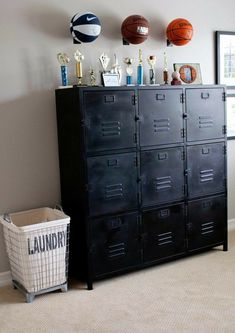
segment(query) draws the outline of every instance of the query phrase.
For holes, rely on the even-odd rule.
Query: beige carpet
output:
[[[24,297],[18,290],[14,290],[11,286],[0,288],[0,333],[17,332],[32,333],[36,332],[49,333],[67,333],[71,332],[84,333],[146,333],[173,332],[188,333],[194,332],[201,333],[235,333],[235,230],[229,234],[229,252],[224,252],[218,248],[202,254],[161,265],[104,281],[96,282],[94,291],[87,291],[84,285],[73,283],[67,293],[55,292],[35,297],[34,303],[26,304]]]

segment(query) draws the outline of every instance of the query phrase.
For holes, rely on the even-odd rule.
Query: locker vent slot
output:
[[[165,119],[155,119],[154,122],[153,127],[154,125],[154,132],[158,132],[169,131],[170,129],[170,123],[169,118]]]
[[[211,116],[199,116],[199,128],[206,128],[213,127],[213,120]]]
[[[123,243],[113,244],[115,245],[109,245],[108,248],[108,257],[110,258],[114,258],[122,256],[126,255],[125,254],[125,243],[121,242]]]
[[[171,176],[166,176],[164,177],[157,177],[155,182],[154,183],[155,190],[158,191],[168,190],[168,189],[172,188],[172,180]]]
[[[119,136],[120,134],[120,129],[121,129],[120,125],[121,125],[119,121],[111,121],[109,122],[102,122],[101,125],[102,136]]]
[[[204,235],[209,234],[214,232],[214,222],[208,222],[201,225],[201,234]]]
[[[212,169],[207,169],[209,170],[204,170],[200,171],[200,182],[203,183],[210,181],[213,181],[214,179],[214,170]]]
[[[173,243],[173,237],[172,232],[165,232],[167,233],[158,234],[157,237],[158,246],[164,246],[164,245]]]
[[[121,197],[123,197],[123,184],[119,183],[121,184],[106,185],[105,190],[105,198],[108,199],[115,199]]]

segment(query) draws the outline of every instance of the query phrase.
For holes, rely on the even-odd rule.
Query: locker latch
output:
[[[180,103],[184,103],[185,101],[185,96],[183,92],[180,96]]]
[[[223,125],[222,128],[222,134],[226,134],[227,132],[227,130],[226,125]]]

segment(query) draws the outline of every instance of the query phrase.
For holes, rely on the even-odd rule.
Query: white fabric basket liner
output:
[[[29,292],[35,292],[62,284],[67,281],[68,241],[68,225],[71,219],[61,211],[56,209],[46,207],[9,214],[11,223],[5,221],[3,217],[0,217],[0,221],[3,225],[4,235],[6,246],[11,268],[12,278],[19,283]]]

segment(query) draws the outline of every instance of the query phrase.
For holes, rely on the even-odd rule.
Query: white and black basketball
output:
[[[86,13],[82,15],[78,14],[75,14],[71,20],[70,26],[70,30],[74,40],[74,43],[89,43],[94,41],[99,35],[101,31],[101,25],[99,20],[97,16],[92,13]]]

